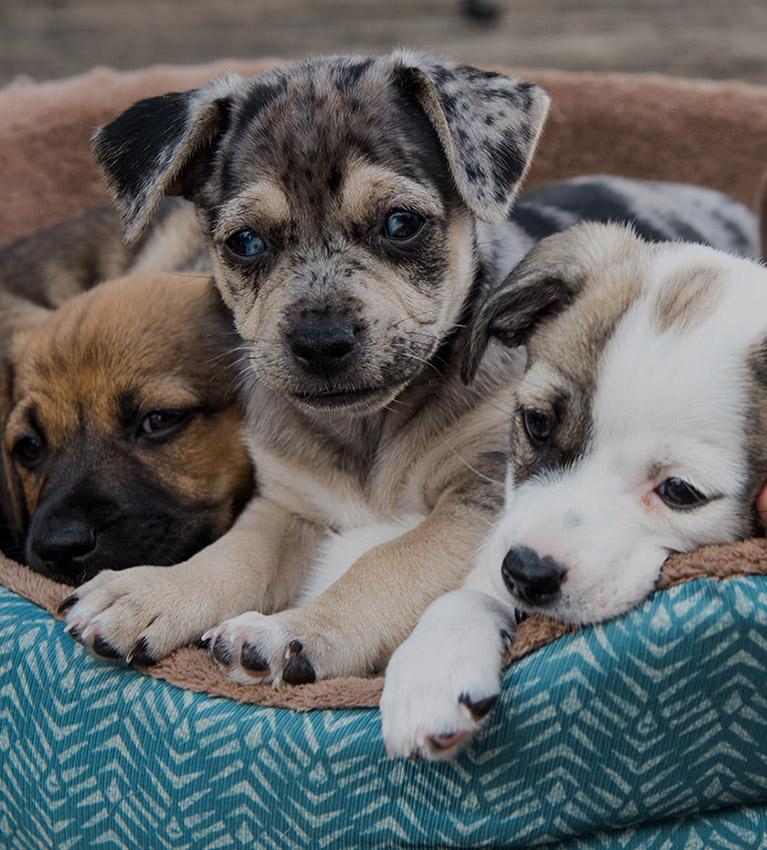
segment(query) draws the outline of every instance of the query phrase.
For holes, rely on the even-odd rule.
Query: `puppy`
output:
[[[435,602],[389,664],[382,702],[383,732],[390,755],[450,759],[480,725],[498,695],[505,641],[514,630],[514,609],[540,613],[568,623],[594,623],[624,613],[650,594],[668,554],[753,536],[761,529],[754,502],[767,477],[767,267],[698,245],[646,243],[627,228],[583,224],[540,243],[481,308],[474,323],[464,369],[468,378],[475,374],[491,337],[509,346],[527,345],[528,359],[510,414],[511,446],[504,505],[464,587]]]
[[[117,279],[71,299],[54,311],[28,304],[17,312],[17,332],[10,345],[2,452],[11,517],[23,559],[34,569],[67,584],[84,582],[106,567],[115,570],[143,563],[170,564],[182,561],[224,533],[253,492],[253,471],[242,436],[243,413],[237,397],[237,348],[230,317],[209,277],[155,274]]]
[[[543,125],[549,99],[533,84],[409,52],[387,56],[315,59],[249,80],[229,78],[199,90],[141,101],[96,134],[94,145],[130,239],[141,235],[163,193],[182,193],[194,202],[222,296],[232,310],[254,373],[247,389],[249,446],[259,475],[259,492],[227,536],[184,564],[165,571],[148,567],[98,577],[67,602],[69,623],[109,642],[117,655],[157,659],[208,630],[215,658],[240,682],[299,683],[380,669],[432,599],[461,583],[486,528],[501,507],[510,393],[522,357],[499,347],[488,353],[471,388],[461,383],[460,362],[473,314],[542,229],[557,229],[581,216],[573,199],[589,189],[582,184],[567,196],[572,211],[529,202],[526,222],[510,224],[507,217]],[[607,217],[620,207],[672,238],[701,210],[702,237],[739,249],[753,240],[754,223],[745,211],[715,193],[691,190],[695,202],[669,189],[625,184],[602,180]]]

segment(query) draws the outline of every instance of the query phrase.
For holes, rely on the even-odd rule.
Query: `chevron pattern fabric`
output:
[[[675,850],[767,848],[767,703],[767,578],[742,578],[725,581],[699,580],[657,594],[640,609],[617,621],[569,636],[513,665],[489,727],[455,765],[386,761],[378,712],[369,710],[302,713],[243,705],[190,692],[95,659],[63,633],[62,624],[21,598],[0,587],[0,847],[17,850],[237,848],[348,850],[411,847],[524,847],[547,843],[559,850],[601,850],[609,847]]]

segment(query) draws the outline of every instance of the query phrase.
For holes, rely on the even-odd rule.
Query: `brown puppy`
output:
[[[69,583],[80,583],[105,568],[118,569],[142,563],[172,564],[185,559],[223,534],[252,493],[252,467],[241,436],[242,412],[236,399],[237,353],[229,316],[208,277],[174,274],[134,275],[108,282],[70,300],[54,311],[19,302],[18,330],[9,347],[5,388],[7,416],[2,450],[14,528],[26,538],[22,555],[32,568]]]

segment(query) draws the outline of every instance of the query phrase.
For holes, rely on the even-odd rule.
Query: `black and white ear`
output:
[[[520,184],[532,159],[549,108],[549,98],[543,89],[534,84],[507,76],[467,66],[457,65],[426,55],[398,50],[392,58],[404,82],[414,86],[415,95],[438,135],[458,191],[470,211],[482,221],[501,222],[508,216]]]
[[[471,328],[468,344],[462,364],[462,378],[465,384],[472,383],[491,338],[496,338],[508,347],[524,346],[530,336],[542,322],[557,315],[569,306],[575,295],[568,283],[556,277],[537,279],[523,283],[513,271],[506,279],[499,290],[480,308]]]
[[[105,175],[107,184],[121,218],[125,240],[132,243],[141,235],[163,194],[184,194],[188,189],[188,172],[193,163],[211,152],[216,139],[223,129],[232,95],[242,82],[236,74],[195,90],[171,93],[139,101],[111,122],[97,130],[92,139],[92,150]]]
[[[462,364],[462,380],[469,385],[476,374],[483,356],[491,340],[495,338],[508,347],[518,347],[526,344],[531,336],[542,323],[557,316],[571,305],[582,291],[593,259],[589,251],[589,240],[581,241],[580,234],[589,235],[589,228],[581,226],[547,238],[538,243],[512,271],[485,302],[476,309],[470,323],[468,341]],[[606,242],[611,228],[602,227]],[[617,227],[617,233],[623,235],[623,229]]]

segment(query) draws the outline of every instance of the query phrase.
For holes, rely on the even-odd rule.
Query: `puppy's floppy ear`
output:
[[[555,276],[542,275],[530,277],[514,270],[504,281],[499,289],[480,309],[472,325],[467,348],[462,365],[462,380],[469,385],[475,376],[491,338],[495,337],[508,347],[524,346],[529,337],[542,322],[557,315],[569,306],[576,296],[575,288],[565,280]]]
[[[0,550],[21,561],[23,553],[23,538],[28,521],[26,506],[22,486],[5,449],[4,441],[0,441]],[[4,430],[13,402],[13,393],[14,373],[11,365],[0,363],[0,434]]]
[[[17,335],[31,329],[36,325],[46,320],[54,312],[26,299],[7,292],[0,292],[0,368],[3,368],[10,358],[14,340]]]
[[[612,281],[627,281],[626,292],[631,293],[633,284],[639,285],[640,245],[647,251],[651,248],[637,236],[631,227],[625,225],[584,222],[541,240],[512,271],[483,304],[476,306],[469,322],[469,338],[462,366],[462,377],[465,383],[472,382],[491,338],[495,337],[509,347],[525,345],[542,323],[557,316],[571,305],[592,282],[607,285]]]
[[[241,84],[240,76],[233,75],[197,90],[171,93],[139,101],[111,122],[97,130],[92,139],[92,148],[96,159],[105,174],[107,184],[121,217],[125,239],[131,243],[138,238],[150,219],[163,194],[183,194],[189,191],[188,172],[195,161],[210,154],[218,136],[224,131],[233,94]]]
[[[462,379],[467,385],[473,380],[490,340],[495,337],[508,347],[524,346],[532,334],[543,322],[556,316],[572,304],[583,289],[585,277],[594,260],[588,251],[591,230],[596,231],[598,226],[575,226],[566,232],[542,239],[512,271],[485,302],[477,307],[470,322],[468,342],[462,365]],[[601,229],[606,241],[611,228],[605,227]],[[623,229],[615,228],[622,235]]]
[[[392,56],[399,85],[410,86],[438,135],[458,191],[470,211],[482,221],[502,222],[508,215],[520,184],[532,159],[549,107],[549,97],[539,86],[507,76],[471,67],[453,64],[427,55],[398,50]]]

